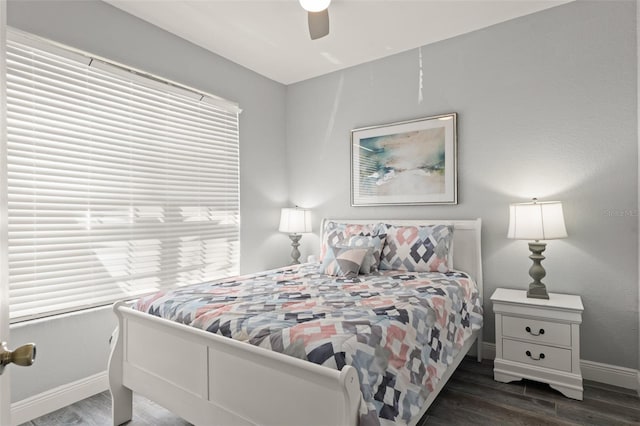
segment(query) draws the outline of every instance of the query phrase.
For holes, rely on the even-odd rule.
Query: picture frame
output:
[[[457,204],[457,113],[446,114],[399,122],[356,129],[351,131],[351,206],[415,205]]]

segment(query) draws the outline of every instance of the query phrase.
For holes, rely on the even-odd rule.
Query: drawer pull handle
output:
[[[528,325],[525,330],[532,335],[535,336],[543,335],[545,333],[544,329],[541,328],[537,334],[532,332],[530,327]]]
[[[526,353],[526,355],[530,357],[531,359],[536,360],[540,360],[545,359],[545,355],[544,353],[540,353],[539,357],[535,358],[537,357],[532,356],[531,352],[527,350]]]

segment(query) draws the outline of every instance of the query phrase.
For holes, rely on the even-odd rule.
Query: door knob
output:
[[[31,366],[35,360],[36,354],[36,349],[35,344],[30,343],[22,346],[13,351],[8,350],[6,342],[2,342],[0,345],[0,375],[4,370],[5,366],[11,363],[22,366]]]

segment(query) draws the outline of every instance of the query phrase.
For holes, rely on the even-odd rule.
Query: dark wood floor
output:
[[[69,406],[21,425],[19,426],[68,426],[72,425],[93,426],[104,426],[111,425],[111,398],[109,392],[105,391]],[[134,394],[133,420],[126,425],[133,426],[188,426],[192,425],[151,401]]]
[[[635,391],[610,386],[588,381],[584,382],[584,401],[571,400],[546,385],[530,381],[526,381],[504,384],[493,381],[493,361],[478,362],[468,357],[461,365],[420,422],[420,426],[443,425],[451,426],[462,425],[590,425],[604,426],[611,425],[640,425],[640,399]],[[21,426],[72,425],[100,426],[109,424],[111,400],[108,393],[104,392],[27,423]],[[188,423],[148,400],[135,395],[134,404],[134,418],[129,426],[188,426]]]
[[[611,386],[584,380],[584,401],[578,401],[567,398],[547,385],[527,380],[509,383],[500,383],[493,380],[493,361],[476,362],[470,357],[463,361],[427,412],[420,425],[523,425],[595,425],[599,426],[616,425],[640,425],[640,399],[636,391]]]

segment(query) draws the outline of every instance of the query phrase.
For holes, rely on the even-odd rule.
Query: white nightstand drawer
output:
[[[571,324],[548,322],[550,321],[537,320],[503,315],[502,326],[503,336],[534,341],[538,343],[567,346],[571,346]]]
[[[543,367],[570,372],[572,370],[571,361],[571,350],[518,341],[507,339],[503,339],[503,358],[507,360]]]

